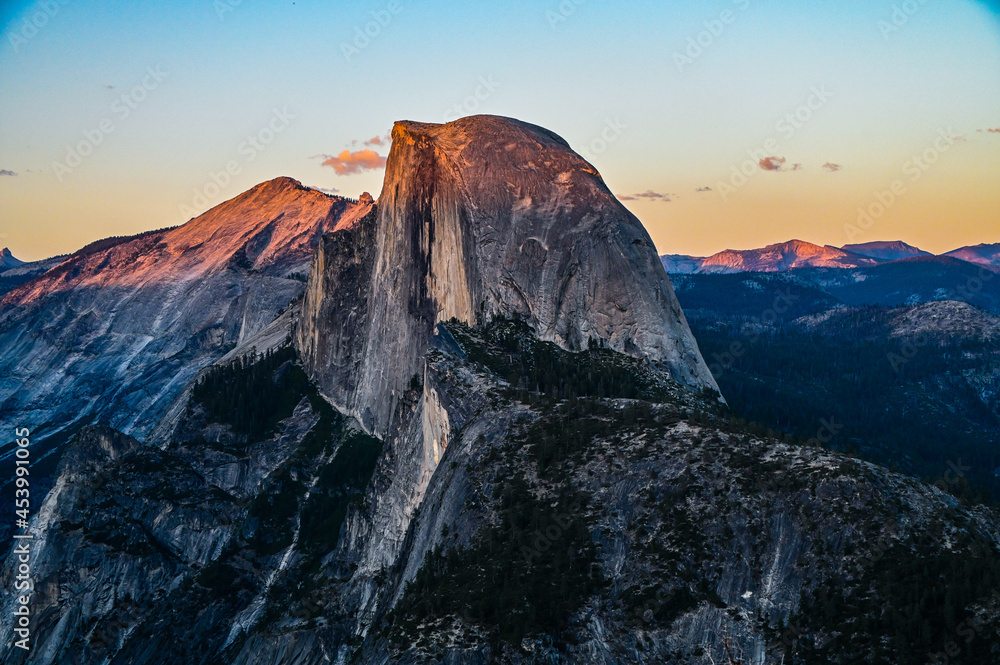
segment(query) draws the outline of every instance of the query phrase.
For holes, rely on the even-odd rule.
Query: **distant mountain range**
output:
[[[703,310],[730,315],[753,313],[758,316],[774,307],[777,297],[792,289],[795,297],[789,302],[779,301],[782,318],[803,316],[837,307],[860,307],[871,306],[896,307],[943,301],[961,301],[995,314],[1000,314],[1000,276],[962,260],[945,256],[932,256],[900,260],[874,266],[850,269],[826,268],[801,268],[793,270],[749,273],[675,274],[671,276],[672,284],[689,318]]]
[[[844,251],[884,261],[898,260],[920,256],[931,256],[932,254],[901,241],[876,241],[866,243],[845,245],[840,249]]]
[[[994,243],[992,244],[982,244],[961,248],[948,253],[946,255],[972,263],[986,266],[995,271],[1000,271],[1000,243]]]
[[[49,270],[69,257],[64,255],[33,262],[26,262],[14,257],[8,247],[0,251],[0,299],[5,294],[18,286],[31,280]]]
[[[833,268],[850,269],[871,267],[895,261],[935,257],[932,254],[901,241],[878,241],[837,247],[829,245],[821,246],[799,240],[792,240],[787,242],[769,245],[763,248],[744,250],[725,250],[708,257],[670,254],[661,256],[661,260],[667,272],[674,274],[706,274],[752,272],[779,272],[800,268]],[[986,267],[1000,273],[1000,243],[962,247],[942,255]]]

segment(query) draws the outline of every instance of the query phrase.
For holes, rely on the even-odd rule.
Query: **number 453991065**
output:
[[[30,444],[30,432],[28,428],[18,428],[14,431],[17,437],[15,477],[15,511],[19,520],[27,520],[30,508],[29,482]]]

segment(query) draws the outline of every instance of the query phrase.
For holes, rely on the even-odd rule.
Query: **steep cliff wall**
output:
[[[500,318],[524,320],[534,335],[577,353],[595,344],[633,356],[688,389],[716,389],[650,239],[640,222],[618,202],[592,166],[573,152],[562,139],[545,129],[507,118],[478,116],[443,125],[397,122],[381,195],[371,215],[325,237],[314,257],[295,340],[305,368],[331,402],[386,442],[386,461],[375,478],[380,491],[372,498],[366,515],[347,520],[351,546],[359,567],[350,593],[361,606],[357,629],[385,606],[385,593],[365,581],[382,571],[420,559],[406,539],[463,411],[483,400],[482,396],[444,402],[428,372],[427,354],[437,323],[454,319],[474,325]]]
[[[476,115],[443,125],[409,122],[396,123],[374,230],[374,247],[359,246],[358,267],[371,262],[370,299],[365,305],[364,352],[348,367],[342,365],[342,346],[324,339],[343,317],[322,301],[343,299],[320,270],[314,270],[298,342],[311,373],[322,378],[323,389],[375,432],[385,433],[395,401],[415,375],[422,373],[422,358],[435,323],[453,318],[473,324],[499,317],[525,319],[539,337],[576,352],[594,342],[655,363],[681,385],[718,390],[698,350],[650,238],[638,220],[611,193],[594,167],[573,152],[565,141],[548,130],[508,118]]]

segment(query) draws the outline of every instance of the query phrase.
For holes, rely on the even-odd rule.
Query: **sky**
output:
[[[965,0],[846,0],[803,3],[757,0],[694,2],[555,0],[466,3],[401,0],[358,2],[209,0],[144,3],[44,0],[33,3],[0,3],[0,240],[24,261],[70,252],[96,239],[177,225],[265,180],[284,175],[350,197],[381,190],[387,133],[396,119],[441,122],[480,112],[514,117],[555,130],[599,170],[609,186],[645,225],[661,253],[706,255],[728,248],[751,248],[795,238],[828,245],[899,238],[936,253],[1000,238],[1000,3]]]

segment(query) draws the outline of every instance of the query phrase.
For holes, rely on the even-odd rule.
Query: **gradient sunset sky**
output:
[[[507,115],[547,127],[561,135],[599,169],[609,186],[644,223],[662,253],[710,254],[728,248],[749,248],[796,238],[824,245],[900,238],[935,253],[982,242],[1000,242],[1000,6],[995,2],[943,0],[809,2],[746,0],[682,3],[568,0],[467,3],[397,0],[365,2],[216,0],[141,3],[55,0],[0,4],[0,244],[25,261],[70,252],[95,239],[179,224],[264,180],[284,175],[350,196],[380,191],[386,134],[396,119],[436,122],[477,113]],[[859,226],[859,207],[880,214]]]

